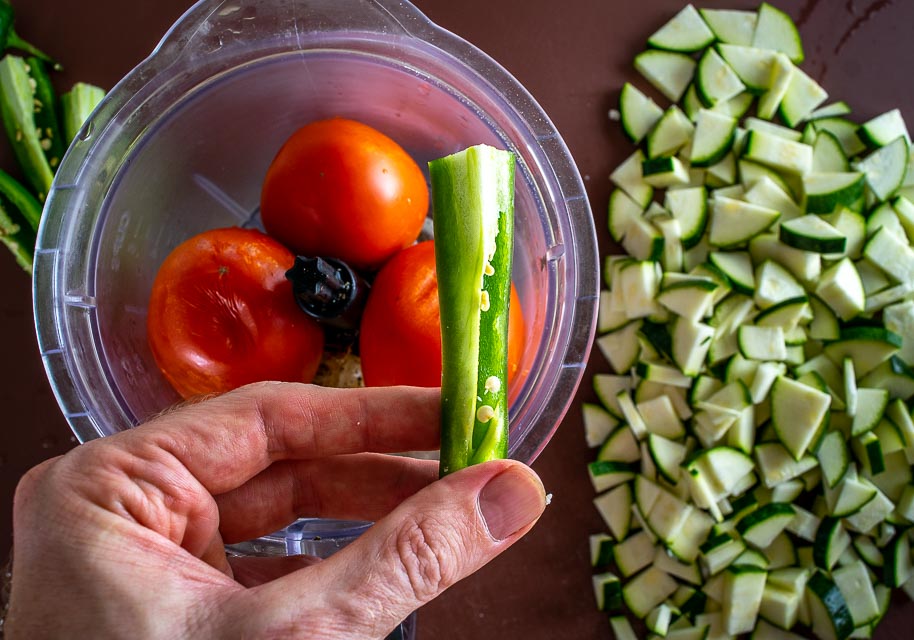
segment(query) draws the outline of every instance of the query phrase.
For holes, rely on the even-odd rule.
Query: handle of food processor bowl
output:
[[[150,58],[156,58],[156,71],[180,59],[198,60],[205,65],[219,49],[231,51],[240,45],[250,56],[251,48],[285,50],[297,48],[304,50],[320,41],[321,34],[338,35],[343,32],[366,32],[420,39],[434,33],[437,27],[419,10],[407,0],[197,0],[158,42]]]

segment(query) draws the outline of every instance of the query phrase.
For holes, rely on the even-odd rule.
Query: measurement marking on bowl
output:
[[[113,245],[113,257],[111,263],[111,269],[114,273],[120,270],[122,248],[127,238],[127,231],[131,217],[129,210],[125,210],[122,214],[117,224]]]
[[[94,120],[87,120],[84,124],[78,134],[79,140],[84,141],[89,141],[92,136],[94,128]]]
[[[200,174],[194,174],[193,179],[198,186],[227,210],[242,223],[249,219],[249,211],[244,208],[238,203],[221,188],[208,178]]]
[[[97,306],[97,301],[94,296],[64,295],[64,303],[68,306],[89,309],[95,309]]]
[[[557,244],[550,247],[546,252],[545,257],[547,261],[555,261],[559,259],[565,255],[565,244]]]

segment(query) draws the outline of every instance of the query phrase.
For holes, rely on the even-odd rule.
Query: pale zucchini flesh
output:
[[[824,89],[801,65],[803,50],[795,24],[786,13],[764,2],[757,11],[685,8],[651,36],[650,49],[637,57],[636,68],[674,104],[663,110],[632,82],[619,100],[623,130],[641,148],[614,172],[609,225],[612,236],[633,259],[609,262],[598,346],[620,375],[601,379],[600,405],[584,403],[589,444],[602,440],[589,474],[603,492],[594,502],[610,533],[594,548],[612,544],[622,559],[612,565],[623,577],[624,601],[656,637],[723,638],[743,633],[760,638],[793,638],[801,623],[823,638],[869,637],[885,612],[886,594],[914,574],[906,528],[914,519],[914,422],[906,404],[914,395],[914,171],[907,128],[898,109],[859,125],[844,101],[828,102]]]
[[[689,4],[672,18],[648,39],[648,45],[656,48],[689,53],[703,49],[714,41],[715,36],[694,6]]]

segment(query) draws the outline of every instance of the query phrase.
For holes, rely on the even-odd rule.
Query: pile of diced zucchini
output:
[[[596,374],[593,387],[600,402],[583,405],[587,442],[598,451],[589,471],[606,531],[590,537],[597,607],[608,612],[617,638],[636,637],[626,613],[643,620],[652,637],[717,640],[743,634],[762,640],[813,636],[825,639],[868,638],[886,612],[894,587],[914,596],[911,544],[914,519],[914,422],[908,402],[914,395],[914,175],[907,127],[897,108],[861,124],[853,120],[845,102],[830,102],[824,89],[800,68],[804,50],[791,17],[766,3],[756,11],[700,10],[688,5],[648,40],[649,49],[635,57],[635,68],[671,105],[662,105],[632,83],[623,86],[617,118],[638,149],[613,172],[607,226],[626,254],[606,257],[597,344],[616,374]]]

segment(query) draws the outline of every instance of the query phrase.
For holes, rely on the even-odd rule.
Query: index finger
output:
[[[173,411],[123,435],[125,439],[134,438],[150,441],[173,456],[190,471],[211,494],[219,494],[240,486],[277,460],[306,459],[361,452],[390,453],[412,450],[432,450],[439,446],[440,392],[436,389],[409,387],[388,387],[353,389],[337,389],[294,383],[259,383]]]

